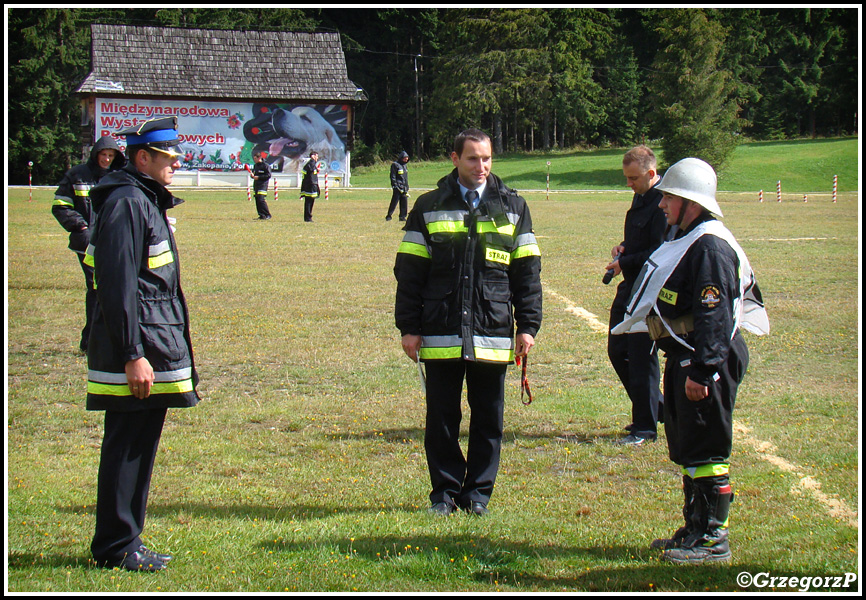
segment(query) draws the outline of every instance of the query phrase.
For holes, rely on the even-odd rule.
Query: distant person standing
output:
[[[312,222],[312,213],[315,200],[319,197],[320,191],[318,181],[318,174],[319,170],[318,163],[318,152],[312,151],[309,159],[302,169],[304,174],[301,189],[301,198],[304,202],[304,222]]]
[[[408,181],[408,168],[409,156],[407,152],[403,151],[391,165],[390,174],[390,181],[392,189],[392,196],[387,214],[385,220],[391,222],[393,213],[399,202],[399,221],[405,221],[407,217],[408,209],[409,186]]]
[[[126,161],[112,135],[102,136],[94,145],[87,162],[74,167],[65,174],[59,183],[51,210],[57,220],[69,234],[68,248],[77,254],[79,262],[84,273],[86,286],[85,325],[82,331],[79,347],[82,352],[87,352],[88,341],[93,311],[96,303],[96,295],[93,284],[93,269],[83,261],[90,239],[90,228],[93,218],[92,208],[89,193],[91,188],[95,185],[109,172],[123,167]]]
[[[269,180],[272,175],[269,167],[264,160],[261,152],[257,152],[253,154],[254,166],[252,172],[252,177],[254,181],[254,189],[256,205],[259,220],[268,220],[272,218],[268,205],[266,200]]]
[[[626,214],[623,242],[611,250],[613,259],[605,268],[615,276],[621,273],[623,277],[610,310],[610,329],[622,322],[635,280],[647,258],[662,244],[666,228],[666,218],[659,206],[663,193],[656,188],[660,180],[655,154],[647,146],[638,146],[626,152],[622,162],[626,185],[634,191],[631,207]],[[654,344],[647,332],[637,332],[624,335],[608,335],[608,352],[609,358],[630,399],[632,420],[627,429],[629,434],[616,442],[625,445],[638,445],[657,439],[657,422],[662,416],[663,397],[660,388],[660,373],[658,357]]]

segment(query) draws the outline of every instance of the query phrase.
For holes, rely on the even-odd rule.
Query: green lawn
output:
[[[833,175],[838,176],[837,190],[849,192],[858,190],[858,138],[843,139],[754,142],[738,146],[720,177],[718,189],[757,195],[760,190],[764,191],[765,201],[776,199],[777,182],[781,181],[784,198],[802,200],[803,194],[832,194]],[[550,161],[550,190],[625,190],[621,161],[625,148],[529,155],[507,155],[494,157],[494,169],[510,186],[520,190],[547,190],[548,161]],[[435,186],[439,178],[451,168],[450,160],[410,163],[410,185],[417,193]],[[373,167],[357,167],[352,174],[352,185],[356,187],[389,187],[389,163]],[[660,148],[653,149],[661,156]]]

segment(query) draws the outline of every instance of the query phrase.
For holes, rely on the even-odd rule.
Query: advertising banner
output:
[[[273,172],[297,173],[314,149],[319,153],[319,164],[323,172],[345,172],[348,106],[213,102],[137,99],[97,99],[95,108],[96,138],[106,135],[114,135],[121,149],[125,148],[125,136],[118,136],[117,132],[151,119],[169,116],[178,117],[178,131],[184,151],[183,168],[193,170],[231,171],[244,169],[244,165],[253,163],[252,154],[261,150]]]

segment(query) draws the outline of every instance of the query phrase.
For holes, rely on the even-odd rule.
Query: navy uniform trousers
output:
[[[427,406],[425,446],[432,487],[430,497],[431,503],[445,502],[466,508],[472,502],[488,503],[492,493],[499,465],[503,428],[505,376],[507,365],[464,361],[427,361],[426,365],[427,379]],[[469,440],[465,458],[459,443],[460,422],[462,418],[461,401],[464,376],[466,381],[468,403],[470,408]]]
[[[138,550],[142,542],[140,536],[144,526],[147,501],[154,462],[167,410],[163,408],[130,412],[105,411],[105,427],[98,478],[95,534],[90,547],[95,562],[115,561]]]

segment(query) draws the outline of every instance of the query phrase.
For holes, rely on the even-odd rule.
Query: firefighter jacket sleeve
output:
[[[509,270],[509,279],[513,302],[517,334],[527,333],[535,337],[540,327],[542,318],[542,288],[540,276],[541,266],[541,257],[533,230],[531,215],[527,205],[522,203],[522,213],[518,221],[515,240],[515,249],[512,254]]]
[[[722,240],[714,236],[702,236],[701,243],[691,249],[690,256],[695,276],[691,300],[695,322],[695,348],[690,378],[701,385],[709,385],[713,377],[726,363],[731,345],[735,319],[733,312],[734,301],[739,295],[738,259],[734,251]]]
[[[139,275],[147,242],[147,218],[141,201],[133,197],[121,196],[106,202],[100,211],[97,223],[99,243],[94,252],[96,289],[101,310],[114,346],[121,353],[124,362],[143,357],[144,353],[139,324],[139,308],[138,287]]]
[[[423,215],[420,211],[412,210],[408,216],[403,240],[400,245],[395,264],[394,273],[397,280],[395,311],[396,325],[402,335],[412,334],[420,336],[423,304],[422,292],[428,279],[431,266],[431,258],[426,238],[426,227],[423,220]]]
[[[80,165],[69,170],[63,177],[57,188],[52,206],[52,213],[59,223],[69,234],[69,248],[76,252],[84,254],[90,239],[89,224],[91,213],[89,197],[89,191],[96,182],[87,165]]]

